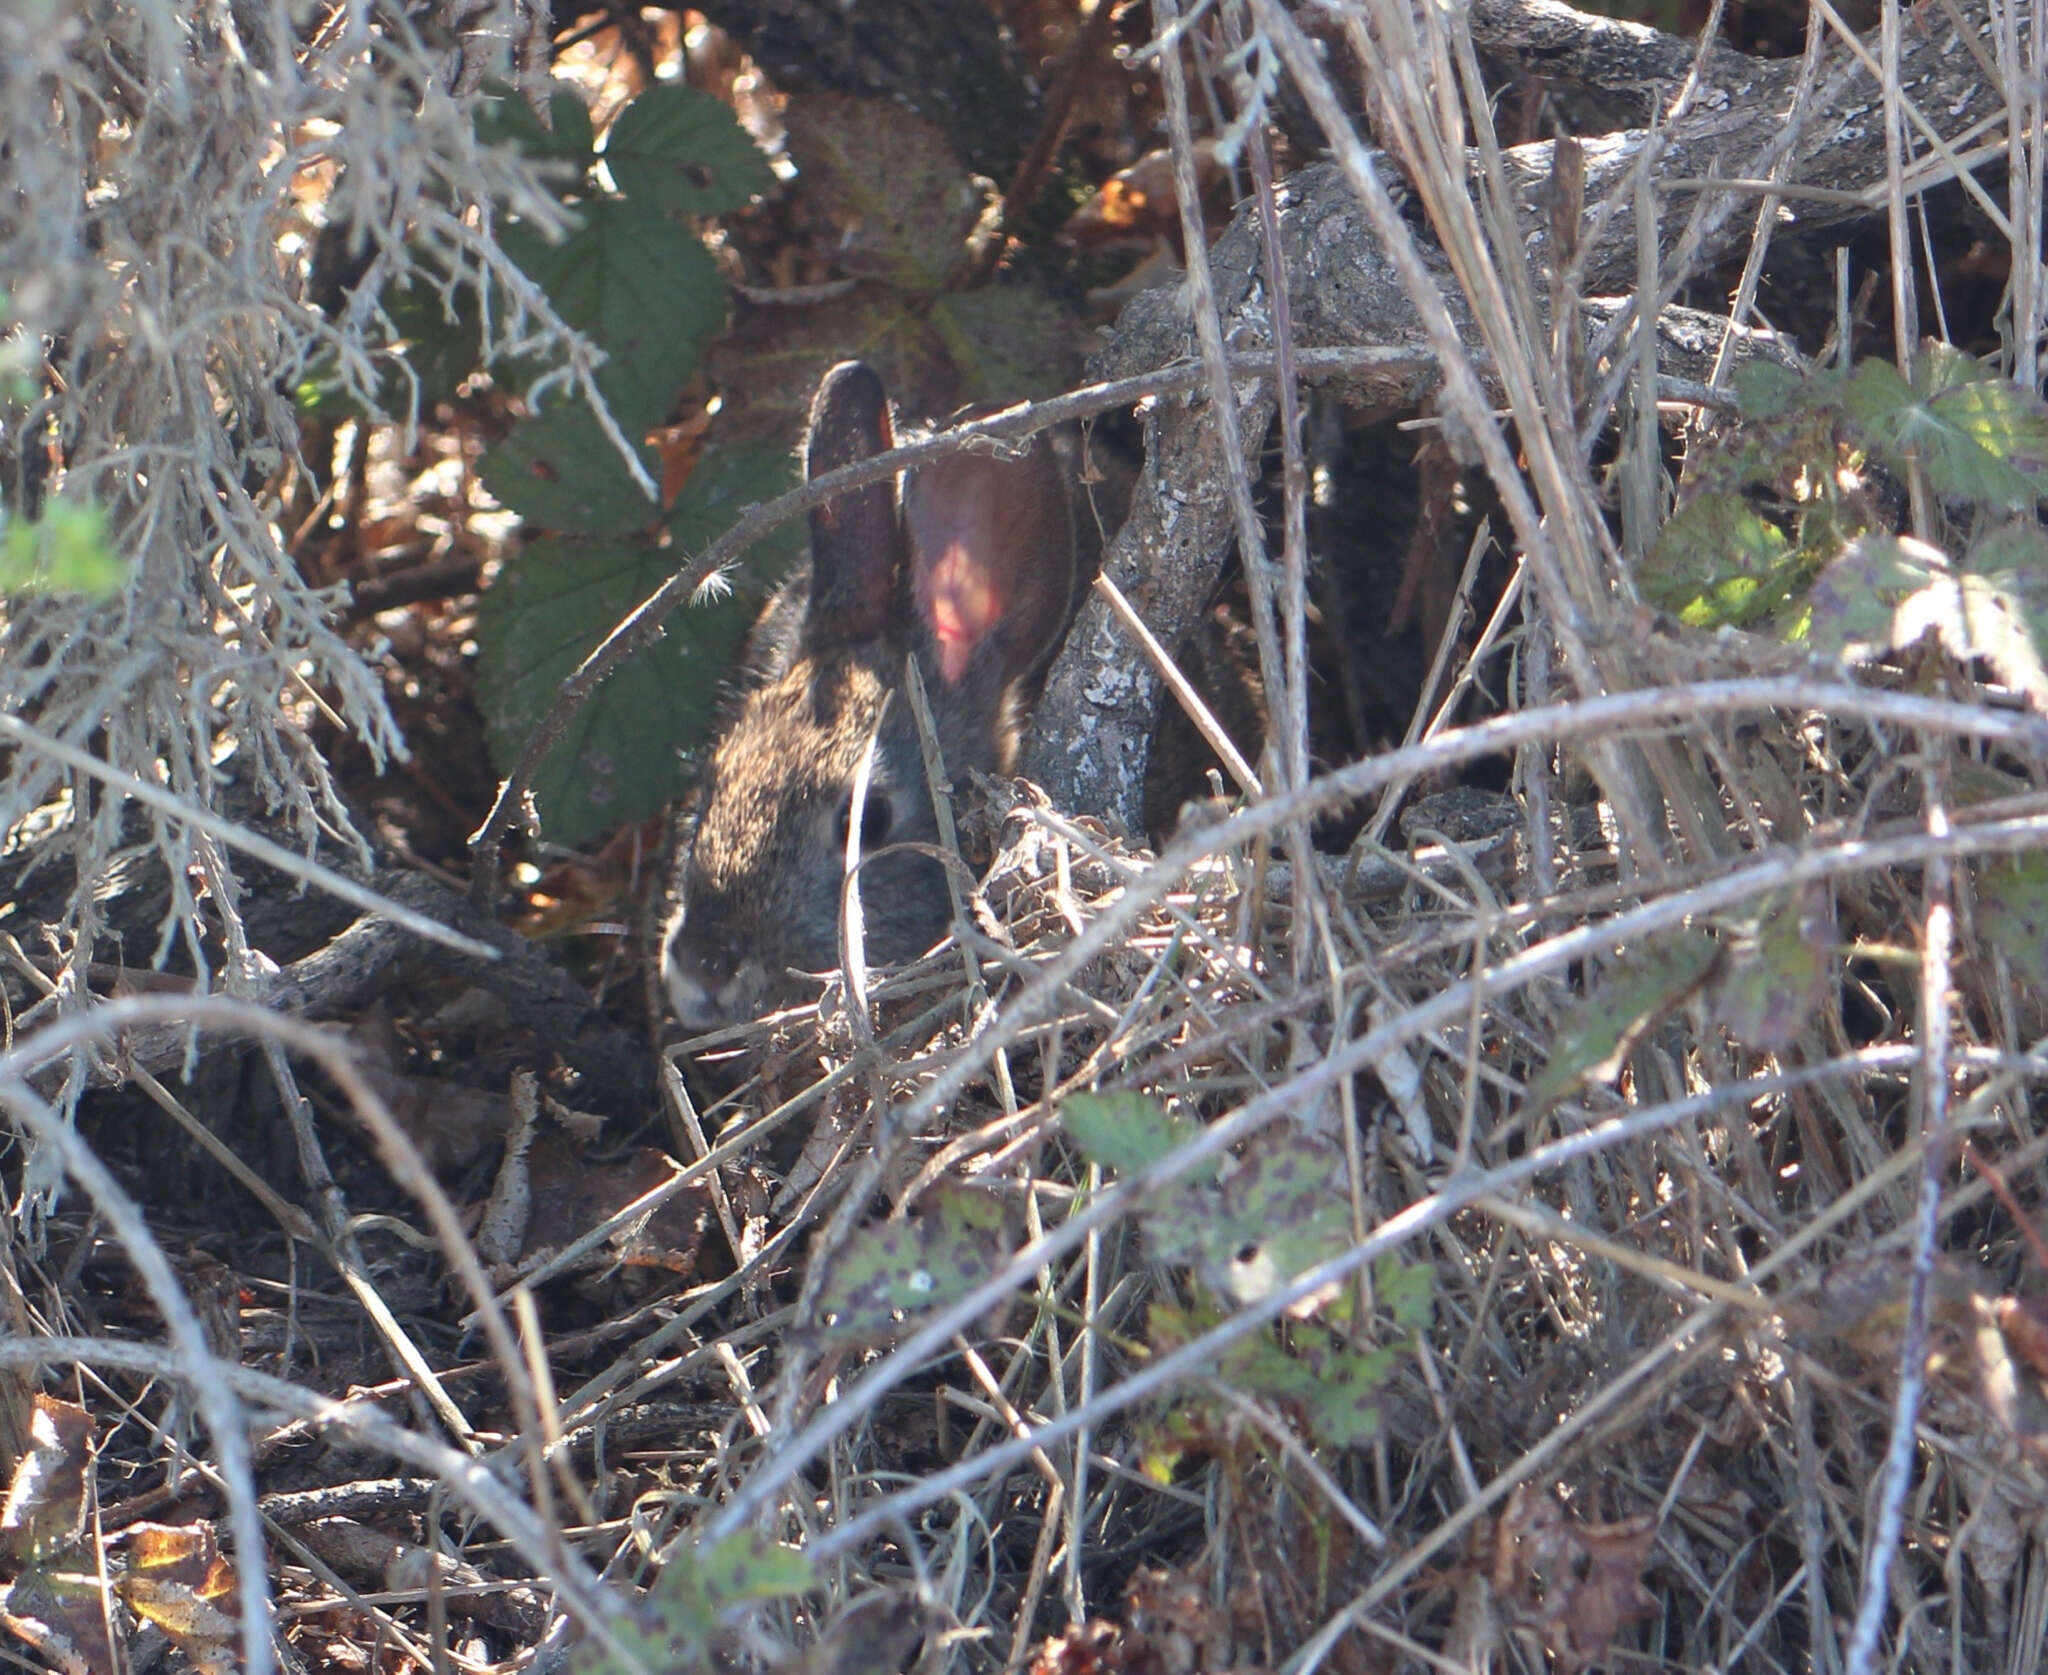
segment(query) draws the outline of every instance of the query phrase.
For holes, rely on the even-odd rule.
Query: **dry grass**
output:
[[[13,753],[0,792],[0,829],[15,831],[39,812],[69,822],[81,882],[65,932],[66,996],[80,1000],[101,925],[95,903],[111,867],[138,839],[123,823],[126,783],[138,778],[209,810],[220,804],[226,757],[256,805],[308,855],[324,843],[355,865],[369,860],[307,731],[321,707],[382,758],[402,750],[374,675],[331,623],[339,601],[305,585],[277,526],[300,444],[294,394],[316,369],[348,399],[415,424],[382,297],[405,279],[435,272],[448,295],[489,275],[500,307],[485,326],[490,346],[560,360],[571,382],[588,367],[538,291],[497,252],[487,211],[499,204],[550,225],[559,213],[518,155],[478,145],[471,120],[477,82],[530,25],[517,3],[422,13],[423,36],[388,16],[371,32],[347,9],[302,39],[282,5],[202,10],[148,2],[132,6],[23,5],[0,20],[0,128],[9,134],[15,210],[0,222],[8,338],[27,399],[11,405],[6,494],[10,517],[32,516],[59,498],[102,506],[131,580],[111,604],[10,601],[0,642],[0,711],[100,760],[90,773],[31,743]],[[142,842],[162,854],[174,889],[162,942],[181,937],[202,974],[215,965],[192,890],[202,880],[234,967],[246,963],[231,862],[217,837],[153,816]],[[351,285],[348,301],[308,297],[309,278]]]
[[[626,1620],[609,1582],[648,1582],[726,1536],[758,1528],[806,1554],[821,1591],[733,1614],[731,1655],[768,1665],[823,1636],[822,1670],[931,1631],[956,1668],[1017,1669],[1060,1618],[1126,1617],[1122,1641],[1075,1627],[1044,1668],[1378,1670],[1502,1668],[2033,1670],[2048,1635],[2042,1376],[2025,1305],[2036,1259],[1997,1193],[2039,1198],[2042,1001],[1982,934],[1972,867],[2041,844],[2043,726],[1964,669],[1927,660],[1854,683],[1756,651],[1641,631],[1628,570],[1666,502],[1652,359],[1616,342],[1611,412],[1572,406],[1571,287],[1535,297],[1456,15],[1372,0],[1341,21],[1374,74],[1372,112],[1462,280],[1475,326],[1451,323],[1295,17],[1260,0],[1230,15],[1296,78],[1437,340],[1449,412],[1499,480],[1524,600],[1505,713],[1328,774],[1307,759],[1305,473],[1290,449],[1278,554],[1248,502],[1236,511],[1279,728],[1258,798],[1150,855],[998,786],[987,829],[998,851],[965,946],[694,1051],[737,1086],[700,1110],[679,1072],[664,1083],[683,1172],[660,1192],[706,1191],[736,1266],[643,1314],[621,1301],[591,1336],[612,1358],[578,1387],[554,1389],[526,1288],[499,1297],[443,1192],[340,1055],[300,1025],[206,1003],[272,1045],[316,1056],[381,1130],[382,1157],[423,1204],[494,1359],[489,1435],[415,1318],[390,1310],[338,1204],[319,1231],[420,1407],[350,1402],[218,1358],[138,1210],[25,1080],[87,1041],[191,1008],[130,1000],[37,1030],[0,1059],[8,1107],[93,1199],[169,1327],[164,1349],[85,1335],[32,1244],[11,1268],[1,1369],[84,1366],[192,1390],[243,1554],[262,1546],[249,1452],[315,1425],[431,1477],[487,1530],[460,1556],[532,1587],[492,1628],[557,1667],[573,1621],[605,1640]],[[47,148],[18,148],[24,196],[78,211],[0,223],[0,271],[52,276],[10,299],[59,371],[30,421],[63,438],[62,478],[105,502],[137,576],[116,605],[17,608],[0,651],[0,708],[204,804],[229,740],[305,840],[340,818],[295,712],[313,687],[378,749],[394,747],[375,687],[295,576],[243,467],[294,445],[287,389],[322,349],[361,391],[375,383],[375,307],[316,314],[271,262],[304,170],[386,282],[424,240],[449,270],[516,284],[505,341],[563,342],[466,209],[498,200],[541,211],[513,163],[472,144],[452,48],[408,40],[211,40],[204,94],[183,16],[146,4],[70,32],[0,23],[0,106],[13,133],[61,116]],[[1179,1179],[1306,1131],[1327,1144],[1353,1223],[1343,1250],[1173,1339],[1157,1306],[1194,1294],[1138,1230]],[[1738,948],[1766,903],[1798,890],[1824,907],[1825,992],[1793,998],[1769,1048],[1740,1045],[1703,987],[1656,1008],[1614,1072],[1531,1097],[1584,996],[1658,935],[1692,925]],[[984,1279],[885,1343],[830,1337],[816,1302],[864,1223],[950,1176],[995,1187],[1012,1218]],[[1377,1437],[1345,1450],[1315,1445],[1297,1405],[1242,1387],[1225,1357],[1273,1331],[1301,1349],[1341,1296],[1357,1340],[1400,1343]],[[1402,852],[1312,853],[1315,815],[1492,757],[1514,762],[1507,822],[1477,837],[1438,836],[1452,808],[1423,799]],[[280,1596],[352,1602],[333,1643],[381,1635],[425,1665],[467,1578],[367,1603],[276,1523]],[[1069,1097],[1136,1091],[1201,1121],[1199,1137],[1127,1178],[1104,1180],[1062,1130]],[[1433,1325],[1411,1342],[1390,1330],[1376,1262],[1391,1254],[1433,1276]],[[73,770],[22,747],[0,794],[8,824],[49,803]],[[1237,412],[1200,269],[1190,289],[1216,413]],[[84,877],[118,851],[118,801],[74,818]],[[151,841],[227,893],[210,840],[160,819]],[[2013,200],[2038,203],[2036,111],[2019,113]],[[2010,29],[1986,48],[2007,88],[2041,85]],[[1614,483],[1597,480],[1583,439],[1613,420],[1624,437]],[[2013,342],[2039,338],[2040,288],[2018,283]],[[1185,152],[1188,92],[1167,53],[1168,102]],[[1888,205],[1902,250],[1911,224],[1896,153]],[[93,911],[81,892],[70,957],[91,958]],[[1664,293],[1675,277],[1646,247],[1639,292]],[[1140,1469],[1172,1437],[1183,1460],[1166,1482]]]

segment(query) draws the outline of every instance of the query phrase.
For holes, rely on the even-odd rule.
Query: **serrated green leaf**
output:
[[[1734,1039],[1759,1052],[1781,1052],[1794,1044],[1806,1028],[1825,991],[1828,959],[1835,941],[1826,893],[1816,889],[1775,895],[1766,903],[1753,934],[1737,939],[1716,979],[1715,1015]]]
[[[1973,551],[1974,563],[1994,562],[2000,554],[2027,559],[2014,568],[1987,573],[1952,571],[1941,552],[1909,537],[1867,536],[1855,541],[1813,584],[1811,638],[1814,649],[1856,662],[1902,650],[1930,635],[1952,656],[1965,663],[1980,659],[2037,710],[2048,711],[2048,571],[2033,563],[2020,536],[2012,536]]]
[[[1813,650],[1855,663],[1886,655],[1913,643],[1926,630],[1927,589],[1949,569],[1945,556],[1934,548],[1907,536],[1868,535],[1857,538],[1815,578],[1809,594],[1811,617],[1808,638]]]
[[[1331,1142],[1302,1132],[1285,1130],[1264,1136],[1222,1186],[1224,1216],[1237,1233],[1233,1248],[1214,1250],[1211,1257],[1225,1260],[1214,1276],[1226,1280],[1222,1288],[1240,1303],[1254,1302],[1350,1247],[1353,1225],[1343,1156]]]
[[[518,424],[482,460],[481,475],[492,495],[530,526],[578,536],[618,535],[648,527],[660,513],[632,476],[612,441],[586,406],[572,398],[558,401],[541,413]],[[638,457],[651,480],[659,483],[662,471],[654,452],[641,446]]]
[[[790,459],[778,449],[728,449],[705,454],[670,516],[671,546],[623,541],[536,541],[511,561],[481,601],[479,684],[494,764],[504,773],[559,692],[560,684],[629,611],[708,541],[731,525],[745,506],[772,498],[794,479]],[[663,639],[626,662],[584,706],[535,778],[534,795],[549,839],[571,845],[656,811],[684,788],[680,753],[707,740],[722,686],[762,602],[801,551],[802,528],[792,523],[756,547],[729,598],[684,607],[669,618]]]
[[[1418,1332],[1427,1328],[1433,1320],[1435,1271],[1424,1263],[1403,1263],[1396,1255],[1390,1254],[1379,1259],[1373,1266],[1373,1289],[1379,1304],[1387,1309],[1397,1326],[1406,1332]]]
[[[487,145],[509,145],[528,158],[565,165],[580,174],[593,160],[594,137],[588,108],[579,92],[566,84],[555,84],[549,100],[549,124],[545,126],[522,93],[501,83],[490,84],[474,109],[474,124],[478,140]]]
[[[2015,971],[2039,992],[2048,995],[2048,854],[2034,853],[1981,863],[1976,876],[1977,924],[1980,933],[2010,961]]]
[[[664,418],[694,368],[704,344],[724,326],[728,305],[727,290],[712,258],[695,234],[652,206],[619,199],[600,199],[580,205],[581,224],[573,234],[553,245],[522,224],[502,231],[501,245],[519,268],[544,289],[560,316],[605,351],[608,358],[596,380],[622,427],[636,437]]]
[[[1687,999],[1711,973],[1718,955],[1718,943],[1704,931],[1682,930],[1662,935],[1628,949],[1603,972],[1599,986],[1573,1006],[1554,1042],[1548,1063],[1530,1087],[1531,1106],[1542,1110],[1584,1082],[1611,1080],[1640,1039]]]
[[[2048,580],[2037,572],[2017,571],[1988,575],[1964,574],[1952,580],[1958,602],[1952,619],[1942,624],[1946,646],[1961,661],[1981,658],[2004,683],[2020,693],[2029,707],[2048,713],[2048,662],[2042,654],[2048,645]]]
[[[1407,1350],[1401,1345],[1361,1351],[1321,1325],[1312,1323],[1292,1326],[1287,1343],[1272,1326],[1243,1336],[1218,1351],[1212,1381],[1297,1415],[1315,1441],[1334,1447],[1356,1446],[1373,1438],[1381,1423],[1380,1394]],[[1147,1333],[1154,1350],[1163,1354],[1183,1346],[1218,1326],[1226,1316],[1207,1300],[1190,1306],[1155,1300],[1147,1314]],[[1181,1402],[1166,1416],[1162,1431],[1151,1436],[1145,1455],[1169,1468],[1182,1458],[1184,1444],[1214,1432],[1200,1408]],[[1427,1269],[1404,1269],[1392,1258],[1380,1267],[1388,1290],[1413,1296],[1428,1289],[1407,1276]]]
[[[690,1557],[702,1587],[722,1609],[733,1605],[795,1596],[815,1585],[814,1565],[802,1550],[773,1540],[754,1532],[743,1532],[727,1538],[708,1550],[694,1549]]]
[[[1964,559],[1960,588],[1968,644],[2037,709],[2048,710],[2048,591],[2048,534],[2031,518],[1998,524],[1980,532]]]
[[[756,1532],[741,1532],[709,1548],[697,1547],[672,1559],[634,1610],[611,1625],[621,1642],[646,1668],[681,1675],[685,1671],[714,1668],[713,1650],[722,1615],[739,1606],[801,1595],[816,1585],[813,1567],[802,1551],[771,1541]],[[607,1651],[594,1636],[574,1654],[576,1675],[624,1675],[631,1666]]]
[[[463,381],[479,370],[481,317],[473,287],[462,286],[455,293],[453,318],[441,292],[416,271],[386,294],[384,308],[403,342],[403,356],[414,377],[420,409],[430,415],[436,405],[454,399]],[[386,412],[402,412],[408,397],[395,373],[386,379],[379,395]]]
[[[1307,1426],[1317,1440],[1333,1448],[1365,1445],[1377,1435],[1382,1424],[1381,1392],[1400,1361],[1400,1352],[1390,1349],[1366,1351],[1335,1349],[1316,1358],[1315,1375],[1308,1386],[1303,1406]]]
[[[689,214],[714,214],[739,208],[772,188],[775,179],[764,155],[727,105],[711,95],[678,83],[664,83],[644,92],[621,111],[606,136],[602,157],[621,195],[666,211]]]
[[[1844,393],[1847,413],[1880,454],[1897,469],[1917,460],[1940,496],[1985,505],[2015,507],[2032,505],[2048,488],[2048,411],[2037,397],[1952,349],[1937,346],[1921,357],[1911,384],[1890,364],[1875,359],[1858,364]]]
[[[1241,1303],[1259,1299],[1348,1247],[1353,1229],[1343,1156],[1330,1142],[1296,1130],[1265,1132],[1218,1189],[1186,1184],[1145,1206],[1140,1217],[1152,1255],[1161,1262],[1191,1265],[1210,1288]]]
[[[857,1229],[834,1254],[831,1267],[818,1293],[817,1308],[831,1339],[867,1339],[895,1331],[899,1314],[916,1315],[955,1300],[992,1276],[1004,1263],[1013,1242],[1007,1205],[994,1193],[956,1181],[940,1181],[923,1193],[905,1216]]]
[[[989,187],[961,167],[941,129],[890,101],[816,92],[791,103],[787,114],[789,150],[799,169],[797,193],[844,233],[833,254],[838,265],[851,276],[885,279],[898,288],[935,296],[964,259],[965,241],[987,207]]]
[[[1147,1307],[1146,1328],[1148,1340],[1157,1351],[1163,1354],[1179,1348],[1221,1323],[1226,1314],[1210,1298],[1198,1295],[1186,1304],[1167,1297],[1155,1297]]]
[[[1752,421],[1777,417],[1794,410],[1805,391],[1805,382],[1794,370],[1770,361],[1758,359],[1746,362],[1735,370],[1732,380],[1741,419]]]
[[[1930,478],[1938,494],[1982,504],[2018,507],[2032,504],[2048,492],[2048,417],[2037,397],[2004,379],[1993,379],[1961,386],[1936,397],[1929,405],[1944,427],[1944,445],[1929,454]]]
[[[1072,313],[1039,289],[1013,283],[939,296],[929,316],[961,377],[961,400],[1034,400],[1067,390],[1078,380],[1088,347],[1083,334],[1092,335]]]
[[[2014,573],[2025,575],[2048,575],[2048,535],[2035,520],[2028,518],[2002,521],[1984,528],[1977,534],[1963,560],[1962,568],[1967,571],[1987,575]]]
[[[1871,434],[1889,433],[1903,423],[1916,405],[1918,398],[1910,383],[1893,363],[1880,359],[1866,359],[1855,366],[1844,389],[1844,409],[1858,425]]]
[[[368,408],[337,378],[335,353],[322,349],[313,355],[292,394],[301,419],[363,417],[384,420],[431,414],[437,405],[454,399],[464,381],[481,369],[481,315],[474,288],[466,284],[452,287],[452,301],[444,296],[433,254],[417,247],[408,250],[410,272],[383,293],[382,307],[395,341],[380,348],[380,374]]]
[[[1200,1132],[1200,1124],[1183,1115],[1170,1115],[1158,1101],[1129,1091],[1105,1094],[1075,1094],[1061,1104],[1060,1113],[1064,1127],[1090,1161],[1121,1177],[1136,1174]],[[1214,1164],[1205,1167],[1202,1177],[1214,1177]]]
[[[1295,1405],[1313,1400],[1319,1371],[1305,1360],[1294,1355],[1271,1328],[1240,1337],[1220,1351],[1213,1371],[1216,1380],[1232,1389]]]
[[[1782,532],[1752,509],[1738,493],[1716,491],[1701,494],[1680,507],[1665,524],[1637,572],[1646,600],[1696,626],[1711,627],[1746,622],[1774,607],[1776,594],[1760,599],[1760,590],[1785,562],[1791,547]]]

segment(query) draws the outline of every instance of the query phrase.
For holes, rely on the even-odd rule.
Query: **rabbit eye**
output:
[[[861,820],[861,843],[864,851],[886,841],[893,821],[893,812],[889,799],[884,793],[871,791],[862,807]],[[842,802],[836,821],[837,836],[842,847],[847,839],[851,817],[851,797]]]

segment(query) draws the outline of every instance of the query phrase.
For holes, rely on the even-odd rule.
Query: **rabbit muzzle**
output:
[[[745,957],[716,969],[684,934],[685,916],[679,913],[672,922],[663,941],[662,972],[665,989],[675,1015],[688,1029],[707,1030],[759,1016],[767,1004],[774,986],[764,961]]]

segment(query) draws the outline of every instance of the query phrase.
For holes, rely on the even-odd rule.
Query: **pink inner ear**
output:
[[[1001,617],[1006,602],[988,567],[975,561],[963,542],[950,539],[940,553],[921,568],[917,577],[918,602],[936,645],[940,672],[948,684],[957,684],[963,677],[973,653]]]

